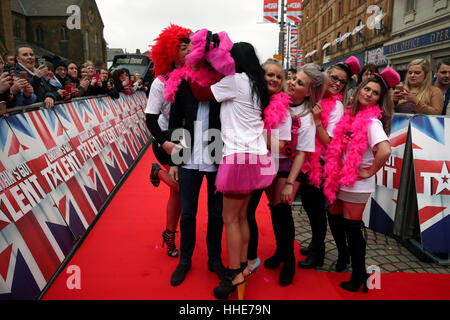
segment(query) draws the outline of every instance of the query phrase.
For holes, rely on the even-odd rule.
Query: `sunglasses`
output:
[[[334,83],[340,82],[339,83],[343,86],[344,86],[348,83],[346,82],[348,81],[340,79],[336,76],[335,75],[331,75],[330,78]]]

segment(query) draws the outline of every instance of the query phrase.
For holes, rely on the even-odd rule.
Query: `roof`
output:
[[[108,48],[107,51],[107,61],[113,61],[115,55],[123,54],[125,53],[123,49],[117,48]]]
[[[70,16],[67,12],[67,8],[72,5],[80,5],[81,0],[22,0],[11,0],[11,11],[27,16]]]

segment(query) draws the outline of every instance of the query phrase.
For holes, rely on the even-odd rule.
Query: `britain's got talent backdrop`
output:
[[[450,158],[450,117],[438,116],[408,115],[394,114],[390,138],[392,153],[386,164],[376,175],[377,185],[365,209],[363,220],[369,228],[387,235],[393,235],[403,240],[417,236],[423,253],[433,258],[433,254],[440,253],[445,255],[450,253],[450,176],[449,172]],[[433,259],[447,264],[449,260]]]
[[[108,196],[137,158],[140,152],[148,144],[150,135],[145,124],[144,110],[147,98],[143,92],[128,96],[121,94],[120,99],[105,97],[90,98],[57,105],[52,109],[45,109],[12,115],[0,118],[0,299],[36,299],[77,242],[86,232],[104,205]]]

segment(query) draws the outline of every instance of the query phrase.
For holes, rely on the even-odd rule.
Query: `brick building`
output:
[[[104,25],[95,0],[0,0],[0,16],[1,20],[0,35],[0,51],[2,55],[6,52],[14,52],[16,47],[23,45],[28,45],[34,49],[36,55],[54,54],[81,63],[87,60],[95,60],[100,59],[106,62],[106,43],[103,37]],[[70,30],[67,26],[68,19],[73,15],[75,11],[68,11],[68,7],[76,4],[80,9],[80,28]]]
[[[303,63],[314,62],[327,67],[345,59],[352,55],[356,56],[362,65],[369,62],[374,63],[383,68],[388,64],[383,54],[383,44],[391,38],[391,30],[393,13],[393,0],[374,0],[370,1],[354,0],[303,0],[303,20],[300,26],[299,46],[303,51]]]

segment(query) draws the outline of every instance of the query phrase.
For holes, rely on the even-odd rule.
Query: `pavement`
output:
[[[366,266],[378,266],[382,272],[431,273],[450,274],[450,267],[440,265],[434,262],[422,262],[399,242],[393,238],[366,228],[365,237],[367,242],[366,257]],[[296,239],[301,247],[307,247],[311,239],[311,232],[309,220],[306,213],[297,198],[293,205],[293,214],[296,233]],[[335,272],[335,265],[337,258],[337,251],[334,240],[327,225],[328,230],[325,241],[326,249],[324,264],[322,267],[317,268],[318,271]],[[349,266],[345,272],[351,272],[351,267]],[[297,252],[296,256],[304,257]]]

